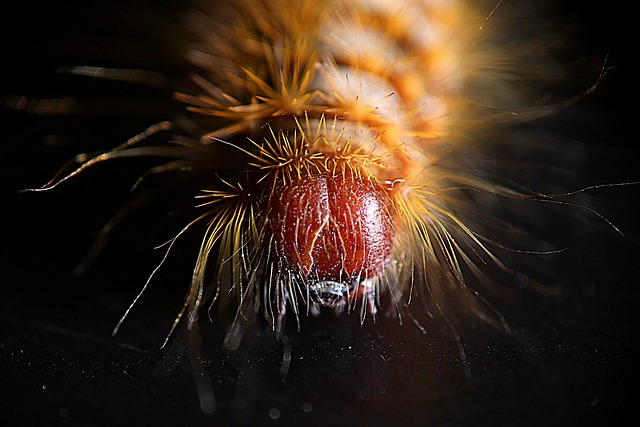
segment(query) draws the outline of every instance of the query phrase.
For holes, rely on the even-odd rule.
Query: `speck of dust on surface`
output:
[[[280,410],[276,408],[271,408],[268,414],[270,419],[276,420],[280,418],[281,414]]]

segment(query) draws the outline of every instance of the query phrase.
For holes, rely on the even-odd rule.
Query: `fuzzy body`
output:
[[[199,70],[192,77],[193,86],[174,95],[186,110],[173,121],[160,124],[110,152],[91,159],[79,157],[80,167],[61,181],[98,162],[119,157],[149,155],[176,159],[151,171],[165,173],[188,169],[209,170],[209,181],[203,185],[198,214],[179,235],[199,222],[207,225],[185,302],[176,322],[186,314],[190,326],[208,295],[219,305],[238,308],[224,345],[237,348],[248,322],[261,312],[279,333],[286,313],[319,313],[323,305],[341,311],[359,311],[362,320],[382,308],[400,313],[416,295],[429,315],[451,320],[456,315],[474,315],[499,326],[503,318],[468,285],[466,275],[489,284],[480,265],[490,264],[509,271],[491,251],[481,233],[497,223],[469,197],[468,190],[497,197],[529,197],[515,188],[492,181],[456,156],[513,109],[532,105],[532,99],[521,75],[524,69],[541,80],[547,77],[549,66],[538,72],[527,64],[543,61],[544,49],[527,51],[537,57],[528,63],[521,61],[527,48],[494,42],[501,27],[492,18],[496,5],[452,0],[342,1],[245,0],[197,4],[186,16],[186,26],[196,38],[187,50],[186,59]],[[138,147],[139,141],[155,131],[174,130],[173,145]]]
[[[235,213],[231,216],[248,218],[229,231],[236,244],[225,244],[223,233],[209,235],[208,240],[223,240],[220,270],[229,273],[217,285],[223,295],[229,289],[242,289],[240,311],[262,310],[278,331],[288,306],[297,316],[300,301],[313,313],[319,311],[310,289],[320,283],[344,283],[344,301],[338,307],[354,311],[362,294],[361,317],[377,311],[381,295],[389,294],[396,309],[405,305],[413,289],[426,287],[428,304],[441,312],[445,294],[455,293],[470,301],[465,307],[472,312],[490,311],[478,304],[464,284],[460,263],[471,263],[461,242],[482,253],[485,248],[457,216],[455,195],[450,194],[456,177],[468,185],[475,181],[462,170],[452,177],[438,165],[440,158],[462,141],[450,128],[467,113],[465,81],[479,70],[466,68],[475,61],[470,53],[481,34],[482,16],[456,1],[345,2],[331,0],[315,2],[242,2],[223,10],[190,16],[191,29],[204,40],[191,54],[192,61],[208,72],[196,81],[202,90],[195,95],[178,94],[203,130],[200,141],[223,151],[239,150],[246,153],[246,164],[234,169],[248,172],[248,192],[261,195],[262,202],[247,197],[241,211],[262,212],[257,218],[270,218],[272,225]],[[344,182],[332,197],[345,200],[357,182],[365,181],[386,200],[373,216],[382,216],[370,232],[345,225],[361,218],[362,204],[346,204],[344,220],[318,240],[321,218],[309,205],[291,214],[297,219],[270,214],[274,204],[301,196],[288,194],[306,185],[308,193],[323,194],[321,188],[308,188],[311,183],[334,182],[339,176]],[[380,240],[380,248],[360,250],[347,243]],[[331,244],[342,234],[342,245]],[[367,196],[361,193],[354,200],[365,200]],[[241,252],[243,262],[233,260]]]

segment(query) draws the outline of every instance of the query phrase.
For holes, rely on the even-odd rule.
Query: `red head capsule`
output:
[[[387,191],[373,181],[352,176],[337,176],[311,175],[282,187],[271,198],[268,216],[278,253],[286,262],[287,268],[304,277],[318,300],[325,305],[333,305],[340,295],[366,280],[379,277],[390,255],[392,245],[393,223],[391,204]]]

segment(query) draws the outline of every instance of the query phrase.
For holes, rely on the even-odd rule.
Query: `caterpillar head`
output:
[[[269,198],[268,219],[271,238],[276,252],[286,263],[285,269],[306,284],[304,290],[313,303],[336,308],[341,311],[352,297],[357,296],[359,287],[368,280],[376,279],[382,275],[391,253],[393,229],[393,213],[388,193],[377,182],[349,175],[310,175],[281,187]]]

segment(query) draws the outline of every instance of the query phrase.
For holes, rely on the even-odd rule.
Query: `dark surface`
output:
[[[187,241],[163,269],[115,338],[110,333],[163,254],[151,249],[168,232],[156,229],[148,240],[137,229],[148,222],[144,212],[122,226],[94,266],[80,279],[70,279],[70,272],[91,245],[93,233],[114,214],[125,199],[132,177],[145,168],[136,164],[100,169],[53,192],[18,194],[16,190],[42,185],[70,155],[86,149],[82,141],[111,147],[154,122],[156,117],[97,116],[39,118],[8,110],[2,112],[0,229],[2,277],[0,284],[0,425],[19,425],[415,425],[565,426],[612,425],[636,413],[638,373],[637,364],[640,245],[638,186],[595,190],[598,210],[622,230],[624,238],[597,220],[583,227],[570,223],[541,224],[570,248],[556,259],[555,269],[545,274],[571,291],[563,297],[546,297],[522,290],[523,305],[504,309],[514,331],[513,335],[477,326],[461,334],[471,378],[465,376],[465,364],[451,334],[423,336],[409,321],[402,325],[393,317],[360,326],[356,317],[303,319],[300,332],[289,321],[292,358],[286,378],[280,375],[284,346],[263,330],[250,333],[242,350],[232,354],[220,350],[224,331],[203,317],[199,331],[174,337],[167,349],[159,349],[181,303],[193,258]],[[586,142],[587,162],[581,166],[587,183],[635,181],[640,177],[634,115],[637,98],[629,94],[634,70],[627,58],[625,28],[612,5],[580,10],[567,5],[568,17],[585,21],[582,42],[602,59],[609,50],[609,63],[616,66],[594,94],[581,102],[579,109],[540,125]],[[107,50],[97,44],[93,53],[80,52],[63,36],[83,31],[104,35],[103,30],[86,23],[99,12],[70,5],[37,12],[23,5],[3,35],[7,56],[16,59],[5,67],[0,93],[22,93],[44,97],[80,93],[118,95],[118,90],[154,101],[162,108],[170,107],[155,92],[90,81],[51,74],[57,65],[68,65],[81,58],[98,59]],[[46,145],[48,135],[72,135],[67,144]],[[126,26],[130,19],[116,7],[107,9]],[[216,411],[210,413],[207,390],[213,390]],[[587,119],[570,126],[576,116]]]

